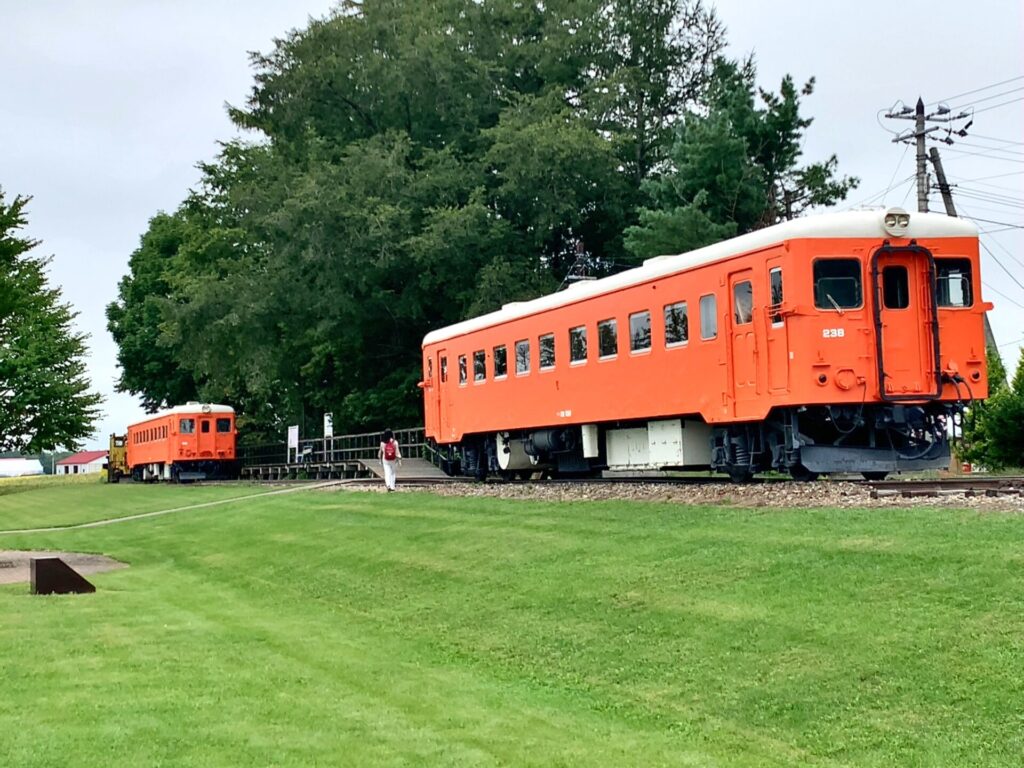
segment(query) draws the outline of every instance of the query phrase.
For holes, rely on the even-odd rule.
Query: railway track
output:
[[[986,477],[963,477],[934,479],[906,480],[866,481],[871,490],[871,498],[883,498],[889,496],[901,496],[905,498],[924,497],[933,497],[946,495],[991,496],[1020,495],[1024,494],[1024,477],[1016,476],[988,476]]]

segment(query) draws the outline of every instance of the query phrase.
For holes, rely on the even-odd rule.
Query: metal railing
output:
[[[280,442],[238,447],[237,454],[243,467],[276,464],[332,464],[377,459],[381,438],[380,432],[336,436],[332,438],[312,438],[298,441],[298,449],[289,449],[286,442]],[[394,430],[403,456],[409,458],[424,458],[439,466],[438,461],[450,460],[432,444],[427,442],[422,427]]]

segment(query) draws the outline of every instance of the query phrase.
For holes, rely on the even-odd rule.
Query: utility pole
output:
[[[916,153],[917,166],[916,170],[917,184],[918,212],[928,212],[928,197],[929,183],[926,163],[925,140],[925,113],[923,100],[919,97],[915,110],[915,123]]]
[[[940,104],[934,112],[926,113],[923,101],[919,96],[914,110],[904,105],[899,110],[891,109],[884,116],[891,119],[914,120],[914,130],[900,132],[892,141],[896,143],[914,143],[916,147],[916,172],[918,207],[919,212],[928,212],[928,193],[930,186],[928,176],[925,140],[928,135],[943,128],[939,125],[926,126],[928,122],[948,123],[969,117],[967,113],[951,115],[948,106]],[[959,135],[966,135],[965,131],[961,131]],[[947,137],[946,141],[953,143]]]
[[[952,197],[951,191],[945,175],[938,149],[933,146],[930,150],[930,157],[936,173],[937,185],[942,196],[947,215],[953,217],[958,217]],[[986,351],[1000,358],[998,349],[987,312],[983,314]]]

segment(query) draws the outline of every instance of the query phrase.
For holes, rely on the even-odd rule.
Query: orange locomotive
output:
[[[987,397],[983,314],[993,306],[981,300],[977,230],[959,218],[894,210],[826,214],[781,224],[685,254],[649,259],[639,267],[428,333],[422,344],[426,435],[440,444],[461,448],[462,471],[482,477],[491,470],[509,474],[545,467],[560,473],[588,473],[602,469],[711,468],[741,480],[772,467],[800,478],[847,470],[879,478],[892,471],[948,467],[950,425],[970,399]]]
[[[235,413],[231,406],[190,402],[154,414],[144,421],[128,426],[127,436],[112,436],[112,446],[115,441],[123,445],[126,455],[124,470],[119,470],[111,461],[108,478],[112,482],[116,482],[123,472],[137,481],[162,480],[174,481],[233,477],[237,475]]]

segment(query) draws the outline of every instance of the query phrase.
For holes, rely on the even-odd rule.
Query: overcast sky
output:
[[[106,398],[105,414],[89,447],[105,447],[107,437],[143,413],[132,397],[115,393],[116,349],[105,328],[104,311],[152,214],[174,210],[199,176],[195,165],[216,155],[217,142],[236,135],[225,113],[225,103],[242,104],[253,82],[247,51],[269,51],[273,38],[328,12],[329,0],[91,0],[0,0],[0,184],[8,196],[31,195],[28,234],[43,241],[42,252],[53,255],[52,278],[79,313],[78,326],[90,335],[89,371],[95,386]],[[808,0],[718,0],[733,55],[756,54],[760,84],[774,89],[787,71],[799,81],[816,76],[816,93],[805,100],[805,114],[815,117],[805,143],[805,160],[821,160],[836,152],[842,172],[863,180],[848,202],[915,208],[913,151],[891,142],[890,131],[912,124],[879,119],[878,113],[900,100],[912,106],[919,94],[927,104],[947,100],[951,108],[973,104],[976,113],[970,136],[951,148],[939,144],[950,180],[961,184],[956,198],[962,214],[982,218],[984,298],[997,306],[990,316],[1005,359],[1016,361],[1024,332],[1024,80],[1022,4],[1017,0],[812,2]],[[932,209],[943,210],[937,194]]]

